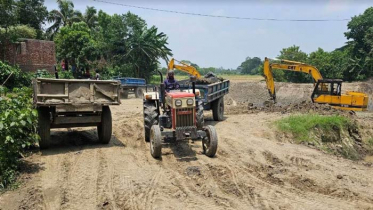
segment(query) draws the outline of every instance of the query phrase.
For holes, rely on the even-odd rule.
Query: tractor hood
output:
[[[172,98],[183,98],[190,97],[194,97],[196,96],[192,93],[184,92],[171,92],[166,94],[168,95],[166,96],[170,96]]]

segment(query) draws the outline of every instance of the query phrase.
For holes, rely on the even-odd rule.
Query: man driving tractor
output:
[[[174,77],[174,71],[170,70],[169,72],[168,70],[167,78],[168,79],[164,80],[164,83],[166,92],[170,92],[168,91],[178,89],[180,88],[180,86],[178,82]]]

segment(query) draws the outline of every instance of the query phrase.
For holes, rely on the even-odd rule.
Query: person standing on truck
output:
[[[168,91],[178,89],[180,88],[180,86],[178,82],[174,77],[174,71],[170,70],[167,74],[167,78],[164,82],[166,92],[170,92]]]

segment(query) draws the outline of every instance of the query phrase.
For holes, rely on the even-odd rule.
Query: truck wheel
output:
[[[50,143],[50,109],[47,107],[40,107],[37,109],[38,113],[38,133],[40,137],[39,144],[40,149],[46,149],[49,147]]]
[[[122,94],[124,99],[128,99],[129,91],[130,90],[124,89],[123,88]]]
[[[206,156],[210,157],[214,157],[216,153],[218,144],[218,139],[217,135],[216,130],[213,126],[209,125],[205,127],[204,128],[206,133],[206,137],[204,137],[202,141],[203,151]]]
[[[213,114],[213,119],[216,121],[222,121],[224,118],[224,98],[222,97],[213,102],[212,106]]]
[[[204,125],[204,112],[203,103],[202,101],[198,101],[198,103],[197,112],[196,119],[197,123],[196,121],[197,127],[198,129],[202,129]]]
[[[100,125],[97,126],[97,128],[99,140],[102,144],[108,144],[110,141],[112,133],[112,118],[110,108],[107,106],[103,106],[102,109],[101,117],[101,121]]]
[[[135,87],[135,97],[138,98],[143,98],[143,92],[144,92],[143,88],[141,88],[137,87],[136,89]]]
[[[154,125],[151,127],[150,136],[150,147],[151,155],[155,158],[160,158],[162,154],[162,138],[160,129],[159,125]]]
[[[150,135],[150,131],[153,125],[157,125],[158,123],[158,113],[157,108],[154,102],[145,101],[143,105],[144,119],[145,140],[147,142],[149,142]]]

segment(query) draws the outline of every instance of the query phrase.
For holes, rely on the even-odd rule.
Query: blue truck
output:
[[[128,98],[129,93],[134,93],[136,98],[142,98],[144,92],[147,86],[146,81],[145,79],[141,78],[120,77],[119,77],[115,77],[112,79],[120,81],[121,85],[121,91],[124,98]]]
[[[210,84],[197,84],[196,83],[195,88],[200,90],[200,97],[203,103],[204,110],[212,110],[213,115],[213,119],[216,121],[220,121],[224,120],[224,95],[228,94],[229,92],[230,81],[228,80],[223,80]],[[187,80],[182,80],[184,81],[180,81],[180,89],[184,90],[192,88],[191,83]]]

